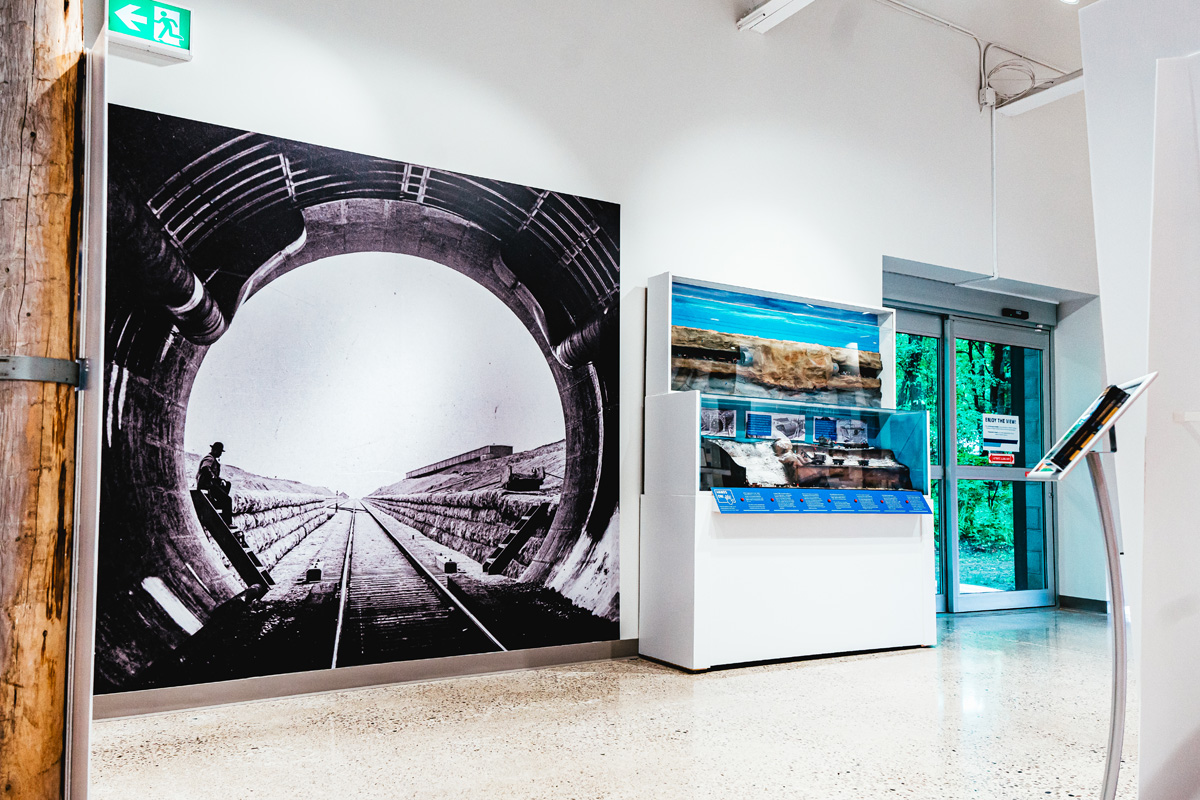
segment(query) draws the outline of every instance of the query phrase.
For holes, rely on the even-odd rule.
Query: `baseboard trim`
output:
[[[93,698],[93,719],[102,720],[303,695],[520,670],[543,667],[634,657],[638,651],[637,638],[494,653],[486,653],[442,658],[266,676],[215,683],[98,695]]]
[[[1058,599],[1060,608],[1074,610],[1089,611],[1104,614],[1108,614],[1108,603],[1103,600],[1098,600],[1087,598],[1081,598],[1064,595],[1059,595]]]

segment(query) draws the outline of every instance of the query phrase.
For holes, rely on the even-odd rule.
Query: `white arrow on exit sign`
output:
[[[128,27],[135,31],[140,31],[139,24],[144,24],[148,23],[148,18],[137,13],[141,8],[135,4],[129,4],[115,11],[116,16]]]

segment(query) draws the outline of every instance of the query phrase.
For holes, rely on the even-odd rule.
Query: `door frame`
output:
[[[1053,415],[1053,331],[1045,326],[1022,325],[970,317],[949,311],[935,313],[925,308],[908,310],[903,304],[888,304],[897,310],[895,332],[937,338],[940,375],[937,400],[939,431],[938,464],[931,466],[930,479],[941,481],[941,491],[932,500],[939,504],[942,550],[938,556],[943,591],[936,596],[936,611],[948,613],[1052,606],[1057,602],[1056,537],[1056,494],[1050,485],[1042,483],[1045,571],[1045,588],[1037,590],[967,593],[959,592],[959,540],[957,502],[959,480],[998,480],[1031,483],[1025,480],[1025,467],[960,466],[957,461],[956,379],[957,375],[956,342],[960,338],[1042,350],[1042,452],[1050,446]]]

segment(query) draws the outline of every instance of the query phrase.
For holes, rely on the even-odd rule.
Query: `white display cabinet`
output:
[[[663,275],[650,279],[648,303],[644,492],[641,505],[640,654],[690,670],[778,659],[936,644],[934,518],[929,512],[928,422],[925,413],[888,410],[894,392],[891,311],[835,305]]]

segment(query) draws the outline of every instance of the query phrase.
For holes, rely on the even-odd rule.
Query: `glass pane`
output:
[[[958,480],[959,561],[959,591],[964,593],[1046,589],[1046,536],[1045,491],[1041,483],[1019,481]]]
[[[702,492],[717,488],[803,488],[926,491],[929,473],[926,460],[926,415],[922,412],[896,411],[702,394],[700,418],[700,484]]]
[[[1042,350],[958,338],[956,342],[956,407],[958,463],[964,465],[986,465],[1034,466],[1043,453]]]
[[[909,410],[923,410],[929,413],[929,439],[931,464],[939,464],[939,450],[940,432],[938,412],[938,401],[941,372],[939,368],[938,348],[939,340],[935,337],[896,333],[897,392],[897,408]]]
[[[698,390],[702,392],[772,399],[790,399],[821,404],[880,408],[882,400],[882,356],[880,350],[881,325],[875,312],[861,312],[778,298],[754,295],[674,280],[672,285],[671,330],[671,387],[677,391]]]
[[[935,556],[936,594],[945,594],[943,583],[945,553],[942,520],[941,515],[941,496],[942,480],[934,479],[931,483],[931,495],[935,533]]]

